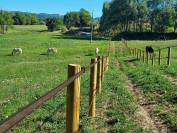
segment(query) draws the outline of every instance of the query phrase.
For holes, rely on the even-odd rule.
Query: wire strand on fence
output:
[[[8,118],[1,122],[0,127],[0,133],[6,132],[22,120],[27,116],[33,112],[33,111],[39,107],[45,102],[50,99],[54,96],[58,94],[60,92],[64,90],[64,88],[74,81],[74,80],[80,76],[84,73],[85,73],[85,68],[83,67],[80,72],[70,78],[71,79],[66,80],[61,84],[55,88],[48,92],[44,95],[42,96],[38,99],[24,107],[17,112],[12,115]]]
[[[4,120],[0,123],[0,133],[3,133],[8,131],[21,121],[26,117],[36,110],[38,108],[43,105],[43,103],[47,101],[58,94],[58,93],[62,92],[65,88],[66,87],[70,84],[77,78],[83,74],[88,70],[94,66],[94,65],[100,61],[99,59],[97,62],[96,60],[96,62],[92,64],[87,67],[82,67],[80,72],[79,72],[67,80],[66,80],[58,86],[45,94],[36,100],[24,107],[20,109],[20,110],[13,114],[8,118]]]

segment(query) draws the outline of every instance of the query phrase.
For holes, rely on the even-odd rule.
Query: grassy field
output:
[[[0,103],[1,107],[0,112],[0,120],[4,119],[14,112],[15,112],[21,107],[22,107],[56,86],[66,79],[67,75],[67,64],[79,64],[83,66],[88,66],[90,62],[91,57],[95,57],[94,49],[98,46],[101,50],[101,55],[105,53],[105,49],[109,44],[105,41],[94,41],[92,46],[87,40],[66,39],[61,35],[57,32],[53,33],[46,32],[46,26],[15,26],[13,30],[9,31],[9,33],[0,36],[0,84],[1,88],[0,99]],[[28,129],[29,132],[34,130],[33,128],[41,124],[41,121],[47,121],[52,118],[50,117],[52,113],[59,109],[56,115],[61,114],[60,117],[64,117],[65,109],[65,92],[63,94],[47,103],[41,109],[36,111],[33,116],[25,121],[25,124],[21,124],[23,129],[19,128],[20,132],[21,131]],[[12,49],[16,47],[19,47],[23,49],[23,54],[19,56],[10,56]],[[57,122],[61,122],[57,128],[57,130],[64,130],[59,126],[64,126],[65,119],[55,117],[54,115],[54,119],[57,119],[56,123],[52,124],[52,129],[55,128],[55,124],[57,124]],[[45,55],[49,47],[56,47],[58,50],[58,54],[49,56]],[[29,121],[38,121],[39,124],[33,123],[28,124]],[[86,87],[80,91],[86,91],[88,94],[88,88]],[[83,81],[89,78],[86,76],[83,77]],[[46,126],[50,128],[50,124]],[[18,127],[15,131],[19,132],[18,131]]]
[[[79,64],[82,66],[88,66],[91,58],[96,56],[94,52],[96,47],[101,49],[100,55],[106,55],[106,48],[108,48],[109,41],[103,40],[94,40],[91,46],[89,40],[79,39],[71,37],[66,37],[58,32],[48,33],[45,26],[14,26],[6,35],[0,35],[0,107],[0,120],[3,120],[22,107],[58,85],[67,78],[67,68],[68,64]],[[166,66],[166,60],[163,60],[162,66],[158,66],[157,64],[153,67],[150,65],[148,66],[139,61],[132,62],[136,67],[132,67],[125,59],[133,58],[129,55],[123,55],[118,49],[115,53],[111,51],[110,64],[109,69],[105,75],[105,79],[103,83],[103,93],[97,97],[97,117],[93,119],[87,117],[88,112],[89,88],[89,75],[88,71],[82,78],[81,83],[81,106],[80,123],[83,132],[101,132],[105,131],[110,132],[117,132],[126,133],[133,132],[138,133],[151,132],[151,129],[143,129],[136,118],[136,114],[139,105],[136,99],[136,95],[130,90],[128,88],[126,84],[126,75],[138,86],[141,88],[145,96],[148,100],[157,103],[152,111],[172,129],[177,128],[177,119],[176,114],[177,110],[176,99],[177,95],[176,90],[177,87],[170,81],[166,80],[163,76],[164,75],[172,76],[173,78],[177,78],[177,61],[173,59],[171,66]],[[31,133],[36,132],[43,132],[50,133],[63,132],[65,129],[66,93],[64,92],[45,103],[41,108],[37,110],[23,121],[12,131],[16,133],[23,132]],[[139,48],[144,49],[146,45],[153,45],[155,48],[167,46],[171,46],[176,44],[176,40],[171,40],[169,41],[129,41],[128,46],[132,48]],[[19,47],[23,49],[23,54],[18,56],[10,56],[11,52],[14,47]],[[47,49],[50,47],[56,47],[58,50],[58,54],[54,55],[46,55]],[[117,59],[119,59],[121,64],[126,72],[121,71],[116,65]],[[122,47],[122,42],[114,42],[115,46]],[[172,52],[173,56],[177,56],[177,52],[175,48]],[[166,57],[166,51],[164,51],[162,56]]]

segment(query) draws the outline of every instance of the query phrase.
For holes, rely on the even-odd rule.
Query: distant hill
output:
[[[38,13],[40,14],[36,14],[38,18],[42,20],[46,20],[48,18],[63,18],[63,16],[59,14],[52,14],[42,13]]]
[[[39,19],[44,21],[45,20],[48,18],[63,18],[63,16],[59,14],[54,14],[40,13],[34,13],[28,12],[14,11],[7,11],[13,13],[18,13],[31,14],[35,14]]]
[[[20,13],[29,14],[33,14],[37,16],[40,20],[44,21],[48,18],[63,18],[64,16],[59,14],[55,14],[41,13],[33,13],[29,12],[15,11],[9,11],[7,12],[14,13]],[[96,17],[95,19],[94,17],[94,21],[100,21],[100,17]]]

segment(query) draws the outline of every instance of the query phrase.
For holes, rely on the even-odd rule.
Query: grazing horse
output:
[[[146,46],[146,52],[147,56],[149,53],[150,55],[151,60],[153,55],[154,57],[154,49],[150,46]]]

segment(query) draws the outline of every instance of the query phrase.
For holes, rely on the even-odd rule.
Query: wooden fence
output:
[[[177,58],[171,56],[172,54],[172,48],[176,48],[177,46],[170,46],[172,47],[167,47],[161,48],[154,50],[154,54],[152,54],[146,53],[146,51],[141,49],[135,48],[130,48],[130,54],[135,57],[139,60],[144,62],[144,63],[148,64],[152,63],[150,64],[154,65],[156,60],[158,60],[158,65],[161,65],[162,61],[162,59],[166,59],[166,64],[169,66],[171,64],[171,60],[173,59],[177,59]],[[162,57],[162,50],[165,50],[166,48],[167,52],[165,55],[165,57]]]
[[[38,108],[44,104],[44,102],[48,101],[49,100],[56,95],[60,93],[67,87],[67,99],[66,120],[66,133],[75,133],[79,132],[79,124],[80,104],[80,78],[86,71],[90,69],[90,86],[89,103],[88,114],[91,118],[96,116],[96,103],[95,105],[97,92],[101,94],[101,85],[104,78],[104,73],[107,69],[108,71],[109,57],[107,56],[101,56],[103,57],[98,56],[97,58],[91,59],[91,62],[89,67],[80,67],[82,66],[76,64],[72,64],[68,65],[68,79],[66,80],[61,84],[55,88],[39,98],[33,102],[24,107],[17,112],[11,115],[11,116],[0,123],[0,133],[8,132],[9,131],[16,125],[25,118],[32,113]]]

